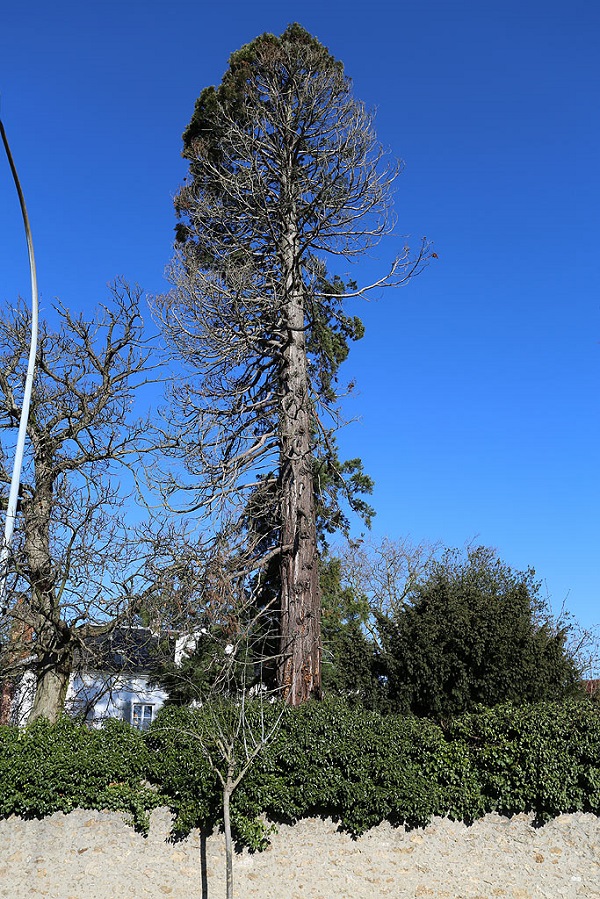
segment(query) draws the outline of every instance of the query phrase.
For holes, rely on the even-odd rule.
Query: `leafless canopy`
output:
[[[128,492],[121,487],[122,465],[132,463],[146,447],[147,425],[132,418],[134,392],[150,378],[150,351],[144,340],[138,290],[119,282],[112,287],[112,300],[91,322],[59,305],[55,310],[60,325],[53,331],[47,324],[41,327],[37,368],[27,434],[28,440],[21,489],[17,531],[19,538],[14,549],[8,604],[2,615],[4,674],[15,672],[33,662],[37,683],[34,713],[53,718],[60,712],[77,645],[93,627],[105,628],[129,610],[139,568],[135,545],[127,541],[122,508]],[[2,438],[1,482],[9,484],[8,464],[18,422],[29,339],[28,313],[20,306],[0,318],[0,434]]]

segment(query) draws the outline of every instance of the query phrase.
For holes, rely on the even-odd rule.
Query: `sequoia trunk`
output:
[[[285,299],[282,310],[286,341],[283,349],[280,379],[281,403],[280,432],[281,560],[281,591],[279,685],[287,702],[297,706],[311,697],[321,697],[321,657],[320,634],[321,601],[319,579],[313,471],[311,405],[309,394],[305,334],[303,287],[297,262],[297,235],[293,218],[286,231],[282,247]]]

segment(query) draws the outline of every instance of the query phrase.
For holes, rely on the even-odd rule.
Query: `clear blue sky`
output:
[[[0,18],[0,106],[29,206],[45,308],[57,297],[75,310],[91,308],[106,296],[105,284],[121,273],[151,294],[164,291],[163,271],[170,255],[174,222],[171,199],[184,174],[180,138],[201,88],[220,80],[231,52],[263,31],[281,32],[290,21],[299,21],[344,62],[358,97],[377,109],[378,136],[406,165],[397,190],[398,235],[432,239],[439,257],[413,284],[359,307],[368,331],[346,362],[346,376],[355,378],[359,390],[346,411],[359,419],[340,439],[345,456],[360,455],[376,482],[374,534],[437,540],[454,547],[473,541],[494,546],[513,567],[534,566],[558,611],[563,601],[585,626],[599,623],[599,365],[600,127],[597,108],[600,83],[600,3],[550,0],[431,0],[427,3],[265,2],[202,3],[189,0],[87,0],[83,2],[4,3]],[[6,163],[0,164],[0,303],[13,303],[18,293],[28,296],[28,269],[16,198]],[[360,281],[379,271],[394,254],[395,242],[389,239],[351,272]]]

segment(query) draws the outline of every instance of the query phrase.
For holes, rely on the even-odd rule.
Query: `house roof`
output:
[[[174,640],[170,637],[153,633],[149,628],[119,626],[106,634],[93,635],[85,639],[80,659],[81,666],[85,668],[115,672],[127,671],[134,673],[148,673],[161,661],[173,657]]]

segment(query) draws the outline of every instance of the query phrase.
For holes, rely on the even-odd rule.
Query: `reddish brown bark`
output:
[[[311,437],[311,406],[308,383],[303,296],[297,253],[297,236],[292,208],[289,225],[282,246],[282,265],[285,280],[286,300],[283,310],[287,334],[281,365],[281,446],[280,455],[281,539],[282,553],[280,566],[281,594],[279,683],[286,701],[294,706],[321,695],[321,611]]]

